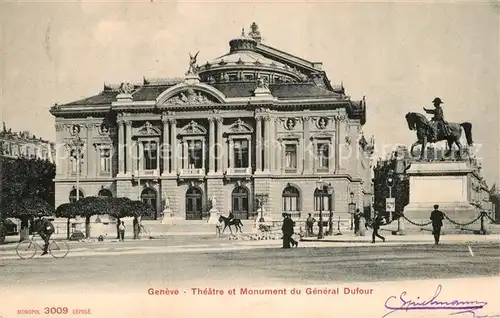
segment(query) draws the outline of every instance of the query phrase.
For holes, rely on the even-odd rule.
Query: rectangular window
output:
[[[328,169],[329,165],[329,143],[327,142],[318,142],[317,147],[317,154],[318,168],[321,169]]]
[[[244,139],[246,140],[234,140],[234,168],[248,168],[249,166],[249,147],[248,140]]]
[[[103,173],[109,173],[111,168],[111,158],[110,149],[101,149],[100,152],[100,172]]]
[[[154,170],[158,168],[157,165],[157,160],[158,154],[157,143],[153,142],[147,142],[143,143],[143,147],[144,169],[147,170]]]
[[[296,169],[297,167],[297,145],[295,144],[287,144],[285,147],[285,168],[288,169]]]
[[[203,162],[203,148],[202,141],[200,140],[197,140],[193,141],[188,141],[188,169],[200,169],[204,166],[202,164]]]

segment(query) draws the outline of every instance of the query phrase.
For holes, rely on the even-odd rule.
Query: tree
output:
[[[29,222],[29,220],[38,215],[49,215],[53,213],[54,193],[54,184],[52,180],[55,176],[55,165],[47,160],[22,158],[14,159],[0,157],[2,169],[1,180],[2,185],[0,201],[0,207],[3,211],[2,217],[12,217],[21,219],[21,231],[20,229],[21,240],[27,238]]]
[[[86,238],[90,238],[90,218],[94,215],[103,215],[108,213],[109,209],[109,202],[107,197],[86,197],[73,203],[76,210],[77,215],[85,218],[85,226]]]
[[[69,241],[70,235],[70,220],[71,218],[75,218],[77,215],[77,211],[75,207],[75,204],[69,203],[66,203],[62,204],[57,208],[55,212],[55,216],[59,218],[67,218],[67,238]]]
[[[374,168],[374,179],[372,180],[374,185],[374,210],[385,215],[389,219],[389,212],[386,211],[386,200],[389,196],[389,189],[386,182],[390,170],[394,171],[395,167],[394,159],[390,161],[379,161]],[[394,199],[395,197],[395,212],[393,215],[393,220],[397,220],[403,212],[405,207],[409,202],[409,180],[407,175],[404,173],[399,176],[394,175],[394,186],[392,187],[391,194]]]

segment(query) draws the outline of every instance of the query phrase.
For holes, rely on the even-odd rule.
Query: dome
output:
[[[202,80],[209,81],[218,79],[224,81],[253,80],[264,74],[266,78],[271,79],[275,77],[277,81],[292,82],[306,80],[307,76],[285,64],[266,57],[260,53],[258,49],[259,41],[255,38],[251,36],[245,36],[243,31],[240,36],[229,41],[230,51],[226,54],[199,66],[198,71]]]

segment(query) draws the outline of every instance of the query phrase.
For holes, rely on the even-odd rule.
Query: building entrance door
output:
[[[186,220],[201,220],[202,218],[202,195],[201,190],[198,189],[193,187],[193,188],[188,189],[186,193]]]
[[[150,188],[147,188],[143,190],[141,194],[141,201],[149,205],[153,209],[154,213],[153,215],[146,215],[141,218],[144,219],[156,219],[157,217],[157,194],[155,190]]]
[[[235,218],[244,219],[248,219],[249,215],[248,216],[249,204],[249,198],[247,189],[246,189],[242,187],[237,187],[239,188],[234,189],[232,193],[232,211],[234,215]]]

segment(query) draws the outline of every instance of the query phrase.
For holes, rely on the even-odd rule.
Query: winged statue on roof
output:
[[[197,57],[200,51],[199,51],[193,56],[190,52],[189,54],[190,60],[189,64],[189,68],[187,72],[187,74],[195,74],[197,71],[198,67],[196,63],[197,63]]]

